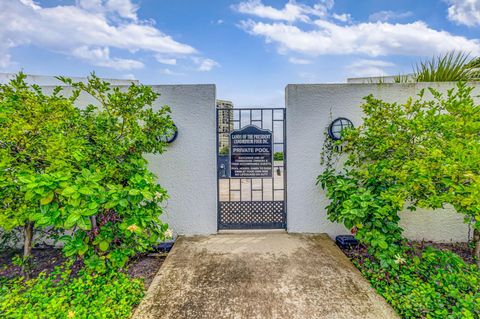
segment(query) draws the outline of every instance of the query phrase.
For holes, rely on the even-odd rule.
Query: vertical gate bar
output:
[[[264,178],[261,178],[261,182],[262,196],[262,202],[264,199]],[[260,110],[261,117],[260,121],[261,119],[261,128],[262,130],[264,126],[263,121],[263,110]]]
[[[253,201],[253,178],[250,178],[250,201]],[[252,109],[250,109],[250,125],[252,125]]]
[[[220,183],[218,173],[218,163],[219,157],[218,159],[219,147],[219,125],[218,121],[219,111],[216,107],[216,113],[215,111],[216,117],[216,142],[217,146],[216,151],[216,161],[217,161],[216,165],[217,171],[216,170],[217,176],[217,231],[219,230],[220,226],[220,216],[221,212],[220,203]]]
[[[230,174],[231,170],[231,155],[229,150],[229,157],[228,159],[229,167],[229,171],[227,177],[228,175],[228,195],[229,203],[231,200],[231,178]],[[234,116],[235,113],[233,109],[232,109],[227,112],[231,112],[232,112],[233,123],[235,121]],[[229,113],[228,122],[229,123],[228,126],[230,130],[231,120],[230,113]],[[229,149],[232,148],[230,146],[231,141],[230,140],[230,132],[228,136],[228,141]]]
[[[240,182],[240,201],[242,201],[242,184],[243,180],[241,177]]]
[[[242,129],[242,120],[241,122],[242,114],[242,109],[240,109],[239,112],[239,129]],[[240,178],[240,203],[242,200],[242,178]]]
[[[287,125],[286,120],[287,122],[286,113],[286,108],[284,108],[283,111],[283,155],[284,159],[283,168],[284,180],[283,184],[284,192],[284,214],[283,218],[284,222],[284,228],[287,229],[287,132],[286,127]]]
[[[264,189],[263,178],[261,178],[261,200],[264,201]]]
[[[273,164],[274,164],[274,160],[275,145],[274,143],[275,139],[274,120],[274,109],[272,109],[271,112],[272,113],[271,116],[272,124],[271,122],[272,132],[272,154],[273,152],[272,157]],[[272,201],[275,201],[274,180],[274,172],[273,170],[272,172]],[[274,170],[274,165],[273,165],[272,169]]]

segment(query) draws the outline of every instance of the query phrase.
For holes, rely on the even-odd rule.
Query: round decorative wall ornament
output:
[[[160,137],[160,140],[167,143],[173,143],[173,141],[175,141],[178,135],[178,127],[174,124],[173,123],[173,128],[168,131],[165,135]]]
[[[338,141],[336,140],[341,140],[341,133],[344,129],[349,128],[353,128],[354,126],[351,120],[348,119],[343,117],[340,117],[332,121],[328,129],[328,134],[331,139]]]

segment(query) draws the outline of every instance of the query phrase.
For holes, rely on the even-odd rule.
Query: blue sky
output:
[[[29,74],[84,76],[94,69],[100,76],[118,78],[135,78],[147,84],[188,83],[216,83],[218,98],[233,100],[237,106],[250,106],[283,107],[283,92],[287,83],[319,83],[344,82],[347,77],[408,73],[415,62],[438,53],[454,50],[464,50],[480,56],[480,0],[452,0],[430,1],[399,0],[393,1],[367,0],[358,1],[350,0],[242,0],[235,1],[217,0],[0,0],[0,72],[15,72],[22,69]]]

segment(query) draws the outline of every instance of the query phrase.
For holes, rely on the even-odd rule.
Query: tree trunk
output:
[[[474,248],[473,255],[476,261],[476,266],[477,264],[478,269],[480,269],[480,229],[479,231],[476,227],[474,230],[473,237],[473,241],[475,245]]]
[[[34,226],[32,222],[27,222],[24,227],[24,247],[23,258],[22,271],[28,280],[29,278],[29,268],[30,270],[29,264],[31,261],[31,256],[33,240],[33,226]]]
[[[96,216],[95,215],[90,217],[91,225],[91,229],[93,232],[93,233],[95,236],[98,235],[98,228]]]
[[[24,226],[24,251],[23,255],[24,259],[28,258],[31,256],[33,237],[33,223],[29,222]]]

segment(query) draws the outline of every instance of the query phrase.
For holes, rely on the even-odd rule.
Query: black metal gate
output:
[[[217,173],[218,229],[286,229],[286,202],[287,198],[286,189],[287,176],[286,171],[286,114],[284,108],[251,108],[247,109],[217,108]],[[252,125],[260,129],[271,131],[273,143],[273,172],[272,177],[264,178],[230,178],[230,132]]]

